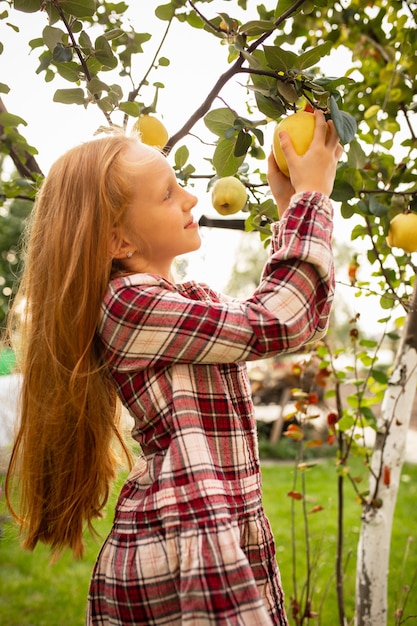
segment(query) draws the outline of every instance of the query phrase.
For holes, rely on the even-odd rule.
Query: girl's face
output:
[[[136,144],[130,149],[126,157],[133,172],[132,178],[135,188],[131,205],[126,210],[121,228],[121,235],[123,239],[118,257],[123,259],[123,265],[128,271],[154,273],[169,279],[171,278],[171,267],[174,257],[199,249],[201,242],[197,223],[190,212],[197,203],[197,198],[179,185],[173,170],[163,155],[157,151],[142,144]]]

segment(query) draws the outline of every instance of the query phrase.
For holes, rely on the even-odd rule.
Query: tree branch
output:
[[[2,142],[6,144],[8,148],[8,153],[14,164],[14,165],[20,176],[34,180],[36,179],[36,176],[44,176],[36,160],[33,155],[26,151],[24,151],[22,156],[20,156],[12,145],[8,145],[3,139]],[[7,109],[2,99],[0,97],[0,113],[8,113]],[[4,128],[0,123],[0,135],[4,135]],[[20,134],[18,130],[14,129],[16,133]]]
[[[241,54],[233,65],[225,72],[221,75],[202,103],[185,123],[180,130],[170,137],[164,149],[164,153],[168,154],[176,143],[188,134],[191,129],[210,109],[213,102],[221,90],[231,78],[242,70],[242,66],[245,60]],[[296,10],[307,0],[296,0],[293,5],[278,18],[274,24],[274,29],[265,33],[255,41],[248,47],[248,53],[252,52],[260,46],[274,31],[280,25]]]
[[[61,19],[64,24],[70,38],[72,47],[77,55],[84,73],[85,77],[88,82],[92,79],[91,74],[85,60],[75,39],[70,25],[60,4],[57,0],[53,0],[52,4],[57,11]],[[101,109],[109,125],[111,126],[113,125],[109,113]],[[96,94],[94,94],[94,98],[97,102],[99,100],[99,96]]]
[[[138,95],[142,87],[146,82],[149,75],[155,64],[157,57],[161,50],[167,36],[172,23],[172,17],[169,21],[161,40],[159,44],[152,60],[147,70],[136,88],[131,91],[128,96],[128,101],[133,102]],[[125,115],[123,124],[125,128],[128,120],[128,115]]]

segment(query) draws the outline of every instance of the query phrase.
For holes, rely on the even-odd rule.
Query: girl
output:
[[[125,136],[108,136],[74,148],[57,161],[42,185],[33,213],[26,266],[12,318],[19,326],[21,368],[24,376],[20,425],[8,473],[9,502],[13,477],[20,482],[20,520],[26,534],[25,546],[32,550],[39,540],[51,545],[55,554],[68,545],[76,556],[81,556],[83,524],[90,526],[105,504],[116,463],[109,447],[115,434],[123,444],[117,428],[117,395],[134,418],[133,437],[140,443],[141,453],[120,494],[114,524],[98,558],[91,581],[87,624],[266,626],[287,624],[272,534],[261,504],[260,472],[253,409],[244,362],[299,349],[303,344],[320,339],[326,332],[333,294],[333,269],[331,249],[332,209],[329,198],[342,149],[333,126],[317,111],[314,141],[304,157],[297,156],[286,133],[281,140],[292,178],[285,178],[270,156],[267,176],[282,219],[274,225],[270,257],[257,290],[246,302],[226,298],[197,283],[175,284],[170,270],[175,256],[198,249],[201,239],[192,212],[198,200],[178,184],[174,173],[162,153]]]

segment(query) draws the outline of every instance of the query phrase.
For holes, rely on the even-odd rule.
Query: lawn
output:
[[[3,534],[0,540],[0,625],[10,626],[83,626],[90,571],[101,543],[88,539],[85,560],[73,561],[68,553],[56,565],[50,566],[48,551],[41,545],[32,554],[20,549],[14,523],[6,522],[1,525]],[[335,558],[336,530],[335,514],[336,498],[335,472],[331,460],[325,460],[306,472],[308,509],[321,504],[323,510],[308,516],[311,534],[311,553],[318,563],[313,572],[313,609],[321,611],[321,621],[311,620],[312,625],[335,626],[337,613],[333,576]],[[296,545],[297,585],[300,593],[305,579],[305,545],[301,502],[293,500],[286,495],[293,487],[293,466],[291,462],[269,464],[265,462],[263,466],[264,505],[271,522],[276,540],[279,563],[288,602],[293,594],[291,516],[291,506],[293,502],[296,512]],[[396,605],[396,594],[401,591],[402,584],[410,584],[417,567],[417,542],[410,543],[410,554],[402,575],[403,554],[409,537],[417,534],[415,507],[417,499],[417,466],[405,464],[397,504],[392,541],[390,575],[390,626],[396,624],[393,615]],[[360,508],[347,484],[344,534],[347,566],[345,582],[346,614],[351,619],[353,615],[356,549],[360,524]],[[107,514],[96,527],[103,537],[110,527],[115,498],[120,485],[116,485],[107,509]],[[414,589],[406,608],[406,614],[417,614],[417,589]],[[3,507],[0,511],[0,516],[5,513]],[[407,624],[417,623],[411,619]]]

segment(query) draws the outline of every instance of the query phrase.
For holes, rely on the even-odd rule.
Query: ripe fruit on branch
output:
[[[212,204],[216,211],[222,215],[230,215],[236,213],[245,207],[247,200],[247,191],[245,185],[237,178],[233,176],[226,176],[228,177],[219,178],[213,185],[211,198]]]
[[[417,214],[412,212],[408,212],[404,213],[400,213],[393,217],[390,223],[387,239],[388,246],[393,247],[402,248],[405,252],[410,253],[417,251]]]
[[[157,147],[162,149],[167,143],[169,136],[165,127],[159,119],[148,114],[145,114],[140,116],[133,126],[133,130],[139,134],[142,142],[148,145]]]
[[[295,150],[299,155],[303,155],[307,150],[310,145],[313,138],[315,126],[315,118],[312,113],[305,111],[299,111],[282,119],[275,127],[273,137],[273,153],[278,166],[282,173],[289,177],[289,172],[288,165],[280,144],[279,133],[281,130],[288,132]]]

